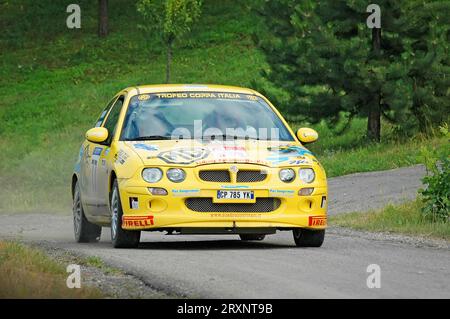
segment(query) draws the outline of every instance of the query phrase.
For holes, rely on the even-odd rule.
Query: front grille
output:
[[[265,180],[267,176],[267,173],[263,171],[257,170],[239,170],[237,174],[237,182],[245,183],[258,182]]]
[[[198,212],[271,212],[279,208],[281,203],[280,199],[276,198],[257,198],[255,203],[213,203],[212,198],[188,198],[185,202],[188,209]]]
[[[230,174],[228,170],[203,170],[199,172],[199,176],[203,181],[214,182],[231,182]]]

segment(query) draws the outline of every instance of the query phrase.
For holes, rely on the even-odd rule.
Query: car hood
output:
[[[145,165],[166,166],[194,166],[217,163],[243,163],[256,164],[274,167],[287,166],[310,165],[317,161],[312,153],[297,142],[277,141],[240,140],[232,141],[219,141],[215,140],[211,141],[191,140],[165,140],[163,141],[131,141],[123,142],[139,156]]]

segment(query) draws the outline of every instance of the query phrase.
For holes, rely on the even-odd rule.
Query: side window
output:
[[[102,124],[111,107],[116,100],[115,98],[111,100],[102,112],[95,125],[95,127],[100,127]]]
[[[114,104],[103,126],[107,129],[109,133],[108,138],[105,142],[105,144],[110,144],[115,133],[116,128],[119,117],[124,101],[124,97],[122,96],[118,98],[118,99]]]

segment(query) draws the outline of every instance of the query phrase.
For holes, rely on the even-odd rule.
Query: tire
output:
[[[112,243],[114,248],[134,248],[138,247],[140,239],[141,231],[131,231],[122,229],[122,218],[123,214],[122,207],[119,194],[119,190],[117,180],[115,180],[113,186],[110,205],[111,211],[111,237]]]
[[[78,180],[75,186],[75,189],[73,199],[73,211],[74,233],[76,242],[81,243],[94,242],[98,242],[100,239],[102,227],[89,222],[85,216],[82,204],[81,195]]]
[[[297,246],[300,247],[321,247],[324,241],[325,235],[325,230],[312,230],[299,228],[293,230],[293,234],[294,240]]]
[[[265,236],[264,234],[240,234],[240,239],[244,241],[260,241],[264,240]]]

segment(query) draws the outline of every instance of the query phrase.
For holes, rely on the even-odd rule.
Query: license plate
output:
[[[245,201],[253,201],[254,199],[254,192],[252,191],[231,190],[230,190],[218,190],[217,193],[216,199],[220,201],[220,200]]]

